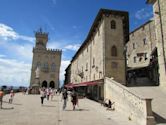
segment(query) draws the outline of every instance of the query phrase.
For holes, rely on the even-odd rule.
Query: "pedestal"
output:
[[[39,92],[40,86],[40,82],[39,78],[35,78],[35,84],[32,85],[31,95],[32,94],[40,94],[40,90]]]

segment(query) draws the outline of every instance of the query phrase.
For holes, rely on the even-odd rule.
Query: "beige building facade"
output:
[[[155,30],[155,23],[153,19],[149,20],[149,21],[137,28],[133,31],[130,34],[130,39],[128,43],[126,44],[127,52],[126,50],[127,64],[127,68],[128,74],[133,72],[136,73],[137,78],[145,77],[153,82],[152,83],[151,85],[158,85],[159,83],[158,60],[157,55],[158,57],[157,50],[157,42]],[[128,76],[129,78],[129,75]]]
[[[36,44],[34,48],[33,49],[33,59],[32,63],[31,76],[30,87],[35,87],[33,86],[41,87],[45,87],[58,88],[59,86],[59,76],[61,61],[61,57],[62,51],[60,50],[47,49],[48,35],[48,33],[42,32],[41,28],[39,31],[35,33],[36,40]]]
[[[68,66],[69,72],[66,68],[66,73],[70,72],[70,74],[66,74],[66,79],[70,79],[69,81],[74,84],[77,84],[90,81],[96,81],[102,79],[106,77],[112,78],[122,84],[126,84],[126,78],[125,59],[124,48],[125,44],[128,40],[129,28],[129,23],[128,12],[118,11],[113,10],[101,9],[97,15],[93,24],[86,39],[76,53],[71,62],[70,67],[70,69]],[[98,85],[93,87],[91,87],[95,89],[92,89],[98,91],[100,96],[103,96],[103,89],[104,89],[102,84]]]
[[[127,56],[127,66],[131,68],[140,67],[140,68],[143,67],[148,66],[150,62],[150,57],[153,50],[155,49],[156,45],[156,41],[155,28],[154,21],[152,20],[150,20],[136,29],[130,33],[130,39],[128,43],[126,44],[127,50],[126,54]]]

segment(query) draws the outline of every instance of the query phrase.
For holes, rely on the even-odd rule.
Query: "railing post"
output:
[[[155,119],[153,115],[152,108],[151,104],[152,100],[151,98],[147,98],[145,99],[146,101],[146,107],[147,119],[147,123],[145,124],[150,125],[155,125],[156,123],[155,124]]]

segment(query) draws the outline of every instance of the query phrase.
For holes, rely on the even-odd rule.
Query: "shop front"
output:
[[[64,86],[67,88],[70,89],[75,89],[77,91],[78,95],[86,97],[96,101],[103,100],[104,98],[104,80],[102,79],[94,81],[92,81],[84,82],[76,84],[70,83]]]

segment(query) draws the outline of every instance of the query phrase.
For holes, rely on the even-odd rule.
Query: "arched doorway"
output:
[[[48,88],[47,87],[47,81],[43,81],[42,83],[42,87]]]
[[[50,88],[55,88],[55,84],[54,81],[51,81],[49,85]]]

